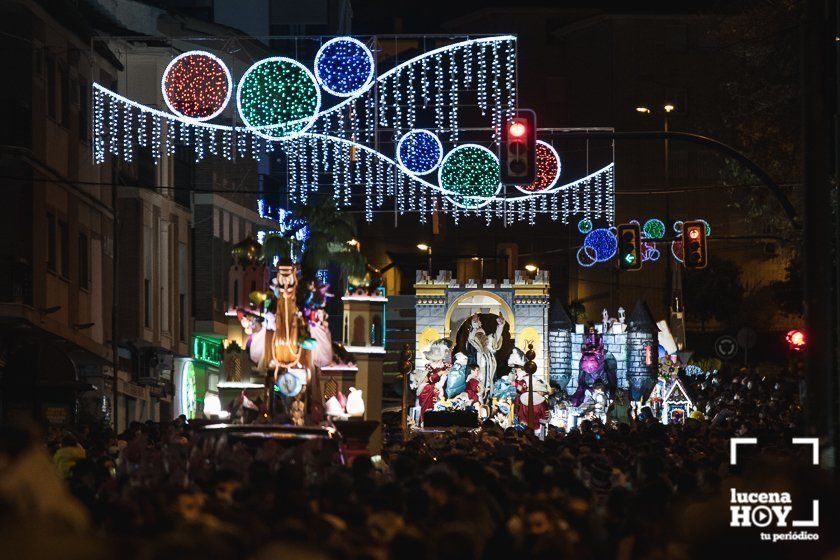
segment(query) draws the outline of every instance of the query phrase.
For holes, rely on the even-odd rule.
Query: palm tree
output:
[[[314,278],[318,270],[325,268],[332,264],[337,266],[344,276],[361,276],[365,274],[366,260],[354,245],[348,243],[356,237],[356,225],[351,215],[339,211],[331,197],[325,197],[320,203],[302,206],[293,212],[289,222],[294,225],[281,233],[273,233],[266,236],[263,246],[263,256],[267,262],[272,262],[276,256],[283,262],[292,263],[292,256],[298,256],[297,263],[301,266],[302,276],[307,279]],[[309,236],[304,242],[297,239],[298,232],[306,227],[309,231]]]

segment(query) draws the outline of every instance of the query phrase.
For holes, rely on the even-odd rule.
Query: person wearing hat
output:
[[[480,381],[479,402],[484,403],[487,399],[493,387],[497,365],[495,355],[501,348],[503,344],[503,331],[506,321],[501,315],[496,318],[497,324],[495,333],[488,335],[484,330],[478,314],[474,314],[471,319],[471,324],[467,343],[477,351],[476,361],[480,369]]]

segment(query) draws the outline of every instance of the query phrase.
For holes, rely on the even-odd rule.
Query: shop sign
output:
[[[193,358],[202,362],[212,365],[217,366],[221,365],[223,354],[223,348],[222,341],[218,339],[199,335],[193,335]]]

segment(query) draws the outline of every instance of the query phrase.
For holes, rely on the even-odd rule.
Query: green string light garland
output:
[[[499,191],[500,186],[498,157],[486,147],[475,144],[466,144],[456,147],[445,155],[438,172],[439,185],[445,189],[458,194],[449,197],[454,203],[468,209],[480,208],[488,203],[493,196]]]
[[[242,119],[249,127],[255,128],[254,132],[270,140],[276,140],[293,136],[308,129],[312,124],[320,108],[321,100],[319,88],[313,75],[306,67],[294,60],[283,57],[274,57],[259,61],[248,69],[241,79],[237,93],[237,108]]]

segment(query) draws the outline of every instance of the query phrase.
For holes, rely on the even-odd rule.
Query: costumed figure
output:
[[[467,388],[467,363],[468,359],[465,354],[458,352],[455,355],[452,367],[447,376],[446,383],[446,388],[445,392],[446,398],[451,399],[463,393]]]
[[[614,368],[608,363],[602,336],[596,332],[595,327],[590,325],[588,333],[581,347],[582,356],[579,365],[578,385],[576,391],[569,399],[570,403],[576,407],[581,405],[585,399],[587,390],[591,390],[597,381],[601,381],[605,386],[606,393],[609,398],[613,397],[617,382]]]
[[[333,295],[328,293],[329,284],[318,285],[311,283],[309,289],[309,293],[305,301],[303,309],[303,315],[307,322],[310,335],[315,342],[315,346],[312,351],[313,364],[317,367],[323,367],[334,363],[334,358],[331,334],[328,321],[328,315],[325,308],[328,300]]]
[[[621,389],[616,389],[616,398],[610,405],[607,412],[609,419],[616,421],[618,423],[630,425],[632,424],[630,411],[631,407],[628,391]]]
[[[424,354],[428,361],[425,368],[425,377],[418,387],[417,397],[420,410],[420,418],[422,423],[425,411],[434,409],[436,403],[444,396],[444,388],[450,366],[451,352],[448,339],[440,339],[432,343],[429,350]]]
[[[479,401],[479,393],[481,389],[481,370],[477,364],[469,367],[469,373],[467,376],[465,388],[465,392],[470,401],[475,402]]]
[[[248,354],[249,358],[254,365],[259,365],[262,361],[265,355],[266,333],[267,331],[264,324],[264,318],[248,311],[237,310],[237,316],[244,331],[247,336],[245,344],[245,350]]]
[[[320,420],[323,410],[317,374],[312,366],[312,353],[300,344],[300,334],[306,331],[307,327],[297,306],[296,295],[297,283],[297,268],[293,265],[280,265],[271,286],[276,298],[275,330],[272,342],[272,362],[275,384],[281,372],[293,369],[303,369],[306,373],[306,387],[295,400],[300,401],[308,397],[310,405],[310,414],[315,422]],[[302,409],[305,405],[292,405],[293,422],[297,424],[303,423]]]
[[[535,372],[530,375],[525,371],[525,358],[523,353],[519,348],[514,348],[509,359],[508,363],[515,378],[513,385],[517,393],[515,404],[515,413],[520,423],[525,424],[532,430],[539,429],[540,421],[548,417],[548,405],[546,397],[548,389],[542,376],[538,376]],[[529,387],[529,378],[533,386],[531,391]]]
[[[506,322],[502,316],[497,317],[497,327],[495,333],[489,335],[485,333],[477,313],[471,318],[471,326],[468,338],[468,344],[476,350],[477,354],[476,359],[480,372],[480,388],[478,398],[479,402],[484,404],[488,397],[494,384],[497,365],[495,355],[500,349],[503,343],[503,329]]]

